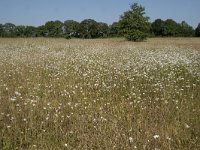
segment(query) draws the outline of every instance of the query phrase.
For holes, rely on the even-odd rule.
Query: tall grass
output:
[[[152,39],[149,41],[141,43],[136,43],[126,42],[121,39],[99,40],[78,40],[46,39],[0,39],[0,149],[6,150],[15,149],[28,149],[32,150],[41,149],[47,150],[64,149],[136,149],[140,150],[157,149],[178,149],[182,150],[195,149],[200,149],[200,93],[200,50],[199,39]]]

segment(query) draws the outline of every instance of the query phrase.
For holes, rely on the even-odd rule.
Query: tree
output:
[[[103,38],[108,37],[109,28],[107,24],[102,22],[98,22],[98,35],[96,36],[101,37]]]
[[[177,23],[173,20],[172,19],[168,19],[165,21],[164,21],[160,19],[156,19],[151,25],[151,31],[153,35],[158,36],[165,36],[172,37],[170,36],[178,37],[176,36],[185,37],[189,37],[194,36],[194,29],[184,21],[180,22],[182,23]]]
[[[21,25],[20,26],[16,26],[15,33],[16,36],[20,37],[24,37],[26,35],[24,34],[25,32],[26,27]]]
[[[91,19],[86,19],[84,20],[80,23],[78,27],[78,31],[79,37],[84,38],[90,39],[93,38],[97,38],[98,36],[98,24],[95,20]]]
[[[6,23],[3,25],[4,35],[4,36],[9,37],[15,37],[16,35],[16,26],[14,24],[10,23]]]
[[[164,25],[164,21],[160,19],[156,19],[151,25],[151,32],[156,36],[163,36]]]
[[[36,35],[36,28],[32,26],[26,26],[24,33],[25,36],[28,37],[35,37]]]
[[[178,35],[179,32],[178,31],[179,28],[177,23],[172,19],[167,19],[164,23],[163,32],[163,36],[173,36],[173,37]]]
[[[62,31],[63,23],[60,21],[48,21],[47,23],[46,21],[45,28],[46,28],[47,36],[52,37],[58,37],[63,35],[63,29]]]
[[[66,38],[77,37],[78,30],[79,22],[72,20],[66,20],[64,23],[63,29],[65,37]]]
[[[45,37],[46,37],[48,33],[47,32],[46,28],[43,24],[42,26],[37,27],[36,32],[36,37],[42,37],[40,36]]]
[[[180,25],[179,23],[180,28],[179,32],[181,33],[178,35],[185,37],[190,37],[194,36],[194,30],[189,24],[188,25],[186,21],[182,21]]]
[[[0,37],[3,37],[4,33],[3,26],[4,25],[0,24]]]
[[[196,37],[200,37],[200,22],[195,30],[195,33]]]
[[[117,37],[122,36],[120,32],[119,22],[114,22],[113,24],[109,26],[109,36],[112,37]]]
[[[145,14],[145,8],[140,5],[140,6],[136,3],[135,3],[130,6],[131,9],[128,11],[124,12],[124,13],[121,17],[120,22],[119,20],[120,25],[120,29],[123,34],[128,40],[135,41],[142,41],[146,39],[148,35],[150,27],[150,23],[148,22],[149,18],[149,17],[144,16]]]

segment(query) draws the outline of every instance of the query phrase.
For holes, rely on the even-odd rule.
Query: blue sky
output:
[[[200,21],[200,13],[199,9],[200,5],[200,0],[0,0],[0,23],[5,24],[3,23],[9,22],[13,23],[17,25],[31,25],[38,26],[43,24],[47,21],[54,20],[66,21],[64,20],[72,19],[80,22],[84,19],[93,19],[111,24],[115,21],[118,21],[120,16],[124,11],[128,10],[131,3],[137,2],[146,8],[147,17],[149,15],[151,22],[158,18],[164,19],[171,18],[178,22],[185,20],[186,22],[194,27],[196,27]]]

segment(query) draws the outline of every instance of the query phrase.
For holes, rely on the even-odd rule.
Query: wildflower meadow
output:
[[[167,149],[172,150],[195,150],[200,149],[200,39],[196,38],[151,38],[144,42],[140,42],[136,43],[127,41],[121,38],[105,39],[93,39],[87,40],[79,39],[31,38],[0,38],[0,45],[0,149],[5,150],[61,150],[67,149],[71,150],[102,149],[109,150],[114,149],[135,150],[163,150]]]

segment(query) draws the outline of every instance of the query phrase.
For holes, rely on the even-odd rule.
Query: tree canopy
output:
[[[150,23],[148,22],[149,18],[149,17],[144,16],[145,14],[145,8],[140,5],[139,5],[136,3],[135,3],[130,6],[131,9],[128,11],[124,12],[124,13],[121,17],[120,22],[119,20],[120,28],[120,29],[123,34],[128,40],[135,41],[142,41],[146,39],[147,38],[150,27]]]
[[[78,35],[78,30],[79,22],[72,20],[66,20],[64,23],[63,30],[65,37],[66,38],[70,38],[79,36]]]
[[[79,37],[88,39],[92,38],[96,38],[98,34],[98,24],[95,20],[91,19],[86,19],[84,20],[80,23],[80,24],[78,28],[78,31]]]
[[[86,39],[95,38],[118,37],[124,37],[128,40],[135,41],[141,41],[145,40],[149,36],[154,37],[191,37],[195,36],[200,37],[200,24],[196,27],[195,31],[185,20],[178,24],[175,20],[171,19],[161,20],[163,19],[157,19],[151,23],[149,21],[149,17],[145,16],[145,8],[135,3],[130,5],[130,9],[122,14],[118,21],[113,23],[114,24],[109,25],[103,22],[98,22],[93,19],[86,19],[80,22],[72,20],[67,20],[63,22],[58,20],[54,21],[48,21],[43,25],[37,27],[20,25],[18,26],[12,23],[0,24],[0,37],[65,37],[66,39],[73,38],[88,38]]]
[[[153,34],[153,36],[170,37],[190,37],[194,36],[194,29],[185,21],[183,21],[180,23],[175,22],[173,19],[168,19],[164,21],[160,19],[156,19],[153,23],[152,21],[151,28],[151,34]]]
[[[200,22],[195,30],[195,33],[196,37],[200,37]]]

